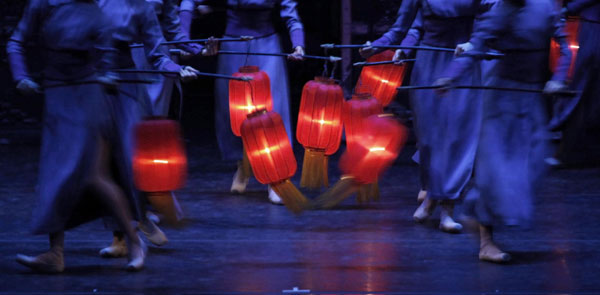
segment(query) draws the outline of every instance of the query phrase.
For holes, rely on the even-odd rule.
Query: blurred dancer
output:
[[[493,225],[528,225],[531,219],[534,191],[544,169],[543,159],[547,151],[546,112],[545,99],[538,93],[499,91],[485,91],[482,127],[475,166],[475,188],[469,191],[465,201],[466,213],[478,221],[480,236],[480,246],[479,259],[494,262],[504,262],[510,260],[510,255],[502,251],[493,241]],[[489,46],[506,54],[498,62],[496,71],[489,84],[493,86],[538,89],[544,88],[545,92],[550,94],[563,89],[571,58],[557,8],[552,0],[508,0],[499,3],[481,23],[471,38],[472,50],[454,61],[448,69],[446,78],[440,78],[435,85],[448,86],[460,80],[460,76],[473,65],[475,54],[485,52]],[[560,44],[561,55],[557,69],[552,79],[544,85],[548,72],[549,43],[552,37]]]
[[[181,102],[182,94],[181,84],[178,77],[170,77],[162,75],[150,74],[142,74],[141,77],[145,77],[156,80],[156,82],[145,86],[146,87],[151,104],[153,116],[159,116],[168,117],[170,114],[171,99],[176,93]],[[146,0],[153,8],[160,25],[165,40],[170,41],[189,41],[189,38],[182,31],[178,14],[178,4],[173,0]],[[170,56],[169,49],[177,47],[183,54],[183,56],[198,55],[208,56],[215,55],[218,49],[218,42],[214,41],[208,41],[206,47],[199,44],[191,43],[184,43],[173,46],[162,46],[157,49],[167,56]],[[139,228],[148,238],[152,243],[158,246],[162,246],[168,242],[166,235],[156,226],[149,222],[156,222],[148,219],[148,222],[140,224]],[[145,70],[150,70],[154,67],[148,62],[145,47],[132,48],[132,57],[137,68]],[[176,211],[176,218],[179,222],[183,217],[183,212],[179,203],[173,192],[164,192],[162,197],[170,199]],[[100,253],[104,256],[112,256],[110,247],[105,249]],[[149,211],[145,214],[154,217],[157,223],[160,220],[153,212]]]
[[[481,115],[481,100],[477,91],[467,90],[452,90],[449,94],[450,98],[440,98],[432,91],[425,90],[409,93],[415,121],[415,130],[418,142],[418,160],[420,169],[421,189],[418,198],[424,200],[412,216],[418,222],[423,222],[431,215],[437,203],[441,204],[440,230],[454,233],[462,230],[462,225],[454,221],[453,216],[454,203],[463,193],[472,175],[473,165],[479,132]],[[478,0],[459,0],[453,1],[431,0],[404,0],[401,5],[396,22],[383,36],[361,50],[361,54],[366,57],[378,52],[377,46],[397,44],[406,36],[411,24],[420,12],[422,19],[422,45],[428,46],[454,48],[468,41],[476,18],[489,5]],[[431,85],[442,73],[452,60],[454,53],[448,52],[417,50],[416,59],[411,76],[411,85]],[[473,68],[461,78],[462,84],[477,85],[481,83],[480,70]]]
[[[249,51],[273,53],[281,53],[282,49],[280,37],[276,30],[273,17],[275,10],[279,9],[278,13],[282,20],[286,23],[294,50],[288,59],[301,60],[304,53],[304,36],[303,27],[296,9],[297,3],[293,0],[227,0],[227,24],[225,32],[226,37],[251,36],[255,39],[245,42],[228,42],[221,45],[221,50],[234,51]],[[291,142],[293,133],[291,129],[287,67],[284,58],[267,56],[219,55],[218,72],[222,74],[231,75],[244,65],[254,65],[266,72],[270,79],[273,102],[273,110],[280,114]],[[217,140],[223,158],[227,160],[238,160],[238,167],[231,186],[231,191],[241,193],[245,191],[248,181],[243,175],[241,161],[243,153],[242,141],[231,132],[229,113],[229,97],[228,80],[216,80],[215,85],[216,107],[215,111]],[[181,11],[182,23],[190,24],[191,13],[198,5],[207,2],[200,0],[183,0],[181,4]],[[269,188],[269,198],[271,202],[280,204],[281,200],[277,194]],[[199,10],[207,11],[206,7],[201,6]],[[189,26],[183,30],[189,32]]]
[[[173,77],[179,77],[185,81],[196,77],[196,70],[187,66],[183,67],[172,61],[160,44],[165,41],[154,10],[152,6],[144,0],[99,0],[98,4],[104,13],[112,21],[111,26],[113,41],[117,49],[116,68],[121,69],[136,69],[130,49],[130,44],[143,44],[147,59],[154,69],[170,71],[174,72]],[[120,161],[121,165],[118,169],[120,181],[129,188],[125,191],[137,201],[132,204],[134,218],[139,221],[139,227],[153,244],[162,245],[167,242],[166,236],[155,224],[146,217],[145,211],[147,200],[133,185],[132,166],[133,142],[133,127],[145,116],[150,116],[153,112],[151,102],[145,85],[137,84],[123,84],[118,86],[119,118],[118,124],[120,135]],[[102,257],[121,257],[127,255],[128,251],[127,245],[124,241],[121,233],[115,231],[112,245],[99,251]],[[120,75],[126,79],[136,79],[141,75],[128,73]]]
[[[567,3],[563,12],[570,15],[580,15],[579,33],[578,37],[579,47],[575,63],[575,71],[571,87],[582,92],[574,98],[561,99],[555,107],[555,116],[550,124],[552,128],[558,128],[563,130],[563,137],[556,157],[559,163],[566,165],[579,165],[600,164],[600,116],[600,103],[598,99],[600,95],[600,47],[600,2],[596,0],[575,0]]]
[[[126,236],[130,251],[128,270],[138,270],[143,266],[145,253],[141,241],[130,224],[131,217],[124,192],[127,188],[117,184],[110,174],[111,158],[116,153],[114,146],[119,140],[115,124],[120,115],[114,108],[120,102],[107,94],[104,84],[114,87],[114,75],[107,73],[112,66],[112,53],[110,27],[106,19],[95,1],[71,0],[56,1],[44,0],[30,0],[22,18],[6,46],[13,75],[18,89],[25,93],[42,92],[42,87],[35,82],[26,65],[25,44],[35,40],[44,57],[43,84],[45,100],[44,120],[39,175],[39,201],[33,216],[32,229],[34,234],[50,234],[50,250],[35,257],[17,255],[18,262],[37,271],[55,273],[64,271],[63,247],[64,243],[64,231],[109,213],[116,221]]]

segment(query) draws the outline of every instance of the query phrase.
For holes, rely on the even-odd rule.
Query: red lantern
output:
[[[282,119],[278,113],[271,111],[259,111],[249,115],[247,119],[242,123],[241,130],[241,135],[248,158],[255,176],[258,181],[264,184],[270,184],[272,189],[281,197],[285,205],[293,212],[298,212],[302,210],[307,203],[307,200],[289,180],[296,173],[297,165]]]
[[[269,77],[264,71],[260,71],[257,66],[244,66],[239,68],[239,72],[234,73],[233,76],[238,77],[251,77],[253,80],[247,81],[229,80],[229,99],[230,119],[232,131],[236,136],[240,136],[240,127],[248,115],[258,110],[265,110],[270,111],[273,107]]]
[[[365,119],[362,130],[356,134],[357,140],[353,148],[346,151],[340,160],[340,167],[344,174],[351,175],[357,183],[366,184],[376,183],[378,177],[386,168],[390,166],[397,157],[401,148],[407,140],[408,130],[389,115],[372,115]]]
[[[136,185],[141,191],[152,192],[162,192],[175,190],[183,186],[186,178],[187,164],[187,159],[181,137],[181,133],[178,123],[172,120],[157,118],[140,122],[135,128],[134,134],[135,145],[133,159],[133,169],[134,181]]]
[[[404,64],[400,65],[390,64],[383,64],[385,65],[365,66],[362,70],[359,79],[355,88],[355,93],[370,93],[381,102],[383,106],[387,106],[395,97],[397,93],[397,87],[400,87],[404,78],[406,67]],[[388,50],[375,55],[374,55],[366,61],[370,62],[392,61],[394,55],[394,51]]]
[[[351,149],[347,149],[340,159],[340,168],[345,175],[329,190],[314,200],[314,206],[318,208],[330,208],[336,205],[355,192],[366,194],[371,194],[378,190],[376,184],[379,176],[386,168],[390,166],[397,157],[403,144],[406,142],[408,130],[389,115],[380,114],[370,116],[364,119],[362,127],[355,135],[357,141]]]
[[[342,89],[333,79],[322,77],[316,77],[315,79],[306,83],[303,89],[299,113],[297,129],[297,139],[305,148],[305,152],[301,182],[301,186],[315,189],[324,186],[328,186],[327,169],[327,156],[336,152],[339,146],[341,140],[342,124],[342,111],[344,102]]]
[[[369,93],[361,93],[357,94],[354,94],[351,100],[345,102],[343,113],[343,119],[346,135],[347,148],[350,150],[357,140],[356,134],[360,133],[363,127],[365,118],[375,114],[381,114],[383,111],[383,106],[378,100],[373,98]]]
[[[579,48],[578,38],[579,26],[579,18],[569,18],[566,23],[565,30],[568,35],[567,38],[567,43],[572,54],[571,64],[569,69],[568,76],[570,78],[572,78],[574,73],[576,56]],[[555,70],[558,64],[558,60],[560,56],[560,46],[555,40],[551,40],[549,68],[553,71]]]

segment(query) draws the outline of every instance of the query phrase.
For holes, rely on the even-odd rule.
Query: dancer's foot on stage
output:
[[[64,262],[63,251],[51,250],[34,257],[20,254],[17,254],[16,261],[21,264],[28,267],[37,272],[48,273],[60,273],[64,271]]]
[[[278,205],[283,205],[283,202],[276,192],[269,186],[268,187],[268,196],[271,203]]]
[[[150,219],[146,219],[138,224],[138,228],[151,243],[157,246],[162,246],[168,243],[168,239],[162,230]]]
[[[147,249],[145,244],[138,235],[137,241],[132,241],[128,243],[131,250],[129,256],[129,261],[126,267],[126,271],[138,271],[142,269],[144,265],[145,258]]]
[[[503,252],[493,241],[493,231],[491,226],[486,226],[480,225],[480,247],[479,258],[481,261],[485,261],[497,263],[503,263],[507,262],[511,260],[511,256],[507,253]]]
[[[418,194],[417,201],[420,204],[424,201],[427,195],[427,191],[425,190],[420,190]]]
[[[117,236],[113,236],[113,241],[111,245],[102,249],[101,249],[99,253],[101,257],[106,258],[117,258],[124,257],[128,254],[128,250],[126,242],[124,238],[122,237]]]
[[[499,249],[499,247],[491,241],[481,245],[479,255],[479,260],[497,263],[503,263],[510,262],[511,258],[510,254],[506,253]]]
[[[454,204],[443,203],[445,204],[441,204],[441,212],[440,223],[439,227],[442,231],[450,233],[458,233],[464,228],[461,224],[454,221],[453,217],[453,212]]]
[[[241,163],[238,163],[237,171],[235,172],[232,183],[230,191],[233,193],[238,193],[240,194],[245,192],[248,184],[249,178],[244,177],[243,168]]]
[[[424,200],[414,213],[413,217],[416,222],[423,222],[428,218],[430,217],[434,210],[436,205],[437,205],[437,201],[431,199],[427,197]]]

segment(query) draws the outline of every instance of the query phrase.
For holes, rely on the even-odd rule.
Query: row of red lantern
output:
[[[243,139],[249,161],[257,178],[261,183],[274,185],[288,181],[296,172],[296,163],[281,117],[274,112],[268,112],[273,107],[268,76],[257,67],[246,66],[233,76],[249,76],[254,78],[250,81],[230,80],[230,115],[232,131]],[[360,139],[355,135],[362,126],[360,118],[364,118],[371,114],[381,113],[382,105],[375,99],[357,95],[351,101],[344,103],[341,87],[331,79],[317,78],[306,84],[303,93],[299,117],[297,135],[299,142],[309,149],[322,151],[327,155],[335,153],[339,147],[342,131],[342,113],[346,123],[349,146],[353,146],[352,142]],[[177,124],[167,120],[150,120],[140,124],[136,130],[136,153],[134,157],[134,168],[136,184],[142,191],[161,191],[178,189],[183,184],[187,163]]]

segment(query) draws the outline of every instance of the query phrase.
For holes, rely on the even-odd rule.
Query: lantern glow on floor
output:
[[[181,135],[179,124],[175,121],[157,117],[148,119],[141,122],[135,127],[134,136],[133,173],[135,186],[142,191],[149,192],[148,198],[155,208],[171,220],[177,220],[175,209],[172,199],[171,194],[166,192],[175,190],[183,186],[185,182],[187,170],[187,159]]]
[[[579,18],[569,18],[566,23],[565,30],[567,33],[567,43],[572,54],[571,65],[569,69],[568,74],[569,79],[573,77],[575,66],[575,62],[577,54],[579,47],[578,39],[579,25]],[[552,40],[551,42],[549,67],[553,72],[558,65],[558,60],[560,56],[560,46],[556,41]]]
[[[353,193],[359,190],[361,186],[375,183],[386,168],[393,164],[406,140],[408,135],[408,130],[394,118],[390,115],[384,114],[370,116],[364,120],[363,128],[356,134],[357,142],[351,149],[347,149],[340,159],[340,168],[344,175],[332,188],[317,198],[314,202],[314,206],[318,208],[330,208],[336,205]]]
[[[262,111],[260,110],[249,115],[245,121],[241,124],[241,134],[244,146],[255,177],[261,184],[269,184],[274,191],[281,197],[285,206],[294,213],[297,213],[307,206],[308,201],[289,179],[295,174],[297,167],[297,163],[282,120],[280,115],[272,111]]]
[[[233,74],[234,77],[249,77],[253,80],[247,81],[229,80],[229,102],[230,120],[232,131],[237,137],[241,136],[240,130],[242,123],[246,119],[248,115],[259,110],[264,110],[271,111],[273,107],[270,84],[270,80],[267,74],[256,66],[244,66],[239,68],[239,71]],[[242,171],[244,179],[251,177],[251,171],[247,156],[245,149],[242,164]]]
[[[396,88],[401,86],[403,81],[406,69],[406,65],[385,64],[386,65],[365,66],[362,70],[358,81],[355,88],[355,93],[370,93],[381,102],[383,106],[387,106],[396,96],[397,92]],[[387,50],[368,58],[367,62],[371,63],[372,62],[391,61],[394,55],[394,51],[390,50]]]
[[[296,135],[299,142],[304,146],[305,150],[301,181],[301,187],[305,187],[313,189],[317,189],[324,186],[328,186],[328,172],[327,167],[328,163],[327,156],[336,152],[340,144],[343,125],[342,122],[342,111],[344,102],[342,89],[333,79],[322,77],[316,77],[315,79],[306,83],[303,89],[298,119],[297,130]]]

